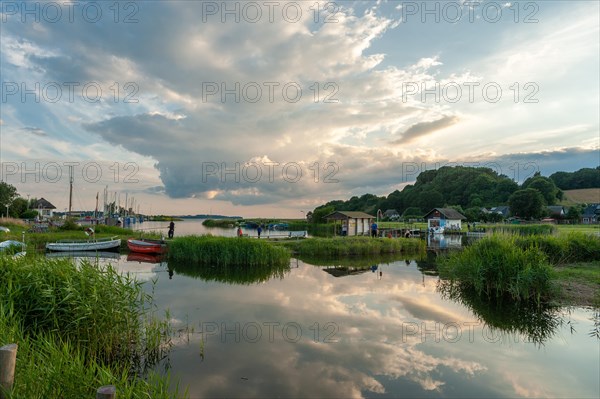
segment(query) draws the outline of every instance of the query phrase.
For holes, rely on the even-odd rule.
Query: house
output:
[[[400,217],[400,215],[397,210],[393,209],[387,209],[383,214],[384,218],[388,219],[389,220],[398,220]]]
[[[53,212],[56,208],[55,206],[48,201],[42,197],[42,198],[38,199],[33,206],[33,209],[38,211],[39,217],[43,219],[53,218]]]
[[[427,220],[428,226],[428,230],[439,228],[450,229],[455,229],[460,230],[462,220],[466,220],[466,217],[457,211],[451,208],[434,208],[428,213],[423,218]]]
[[[504,219],[505,218],[509,217],[510,211],[509,206],[496,206],[498,207],[494,207],[490,208],[489,213],[493,213],[501,215]]]
[[[364,212],[352,211],[336,211],[324,217],[328,222],[332,220],[334,224],[340,221],[341,225],[346,228],[347,236],[365,235],[369,234],[371,224],[372,224],[375,217]],[[341,231],[344,231],[343,227]]]
[[[582,215],[581,216],[581,223],[586,224],[595,224],[600,222],[600,204],[589,204],[584,210]]]
[[[551,218],[564,218],[565,214],[566,214],[563,206],[547,206],[546,209]]]

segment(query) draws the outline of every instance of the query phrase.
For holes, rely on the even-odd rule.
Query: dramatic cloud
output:
[[[401,138],[392,142],[394,144],[405,144],[413,141],[423,136],[433,133],[437,131],[458,123],[459,119],[455,116],[445,116],[437,120],[429,122],[423,122],[415,124],[410,127],[403,133]]]

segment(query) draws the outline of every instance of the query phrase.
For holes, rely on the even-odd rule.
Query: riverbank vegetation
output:
[[[281,242],[281,245],[292,250],[295,255],[313,257],[326,257],[331,258],[335,257],[375,255],[399,253],[415,254],[425,250],[425,243],[419,239],[398,239],[359,237],[334,237],[332,238],[310,238],[306,239]]]
[[[290,252],[282,247],[272,245],[265,241],[242,237],[221,237],[205,235],[203,236],[188,236],[176,238],[169,243],[169,250],[168,254],[169,260],[177,264],[185,263],[189,265],[218,267],[229,266],[249,267],[272,266],[288,266],[290,259]]]
[[[108,267],[100,269],[84,261],[77,265],[68,260],[53,260],[39,257],[15,259],[0,255],[0,345],[15,343],[19,344],[13,398],[57,398],[94,397],[96,389],[103,385],[116,385],[119,398],[162,398],[179,397],[178,391],[170,391],[168,378],[145,374],[146,370],[165,356],[169,348],[169,325],[164,321],[158,320],[152,312],[152,298],[142,290],[142,285]]]
[[[509,297],[519,301],[534,300],[539,303],[561,296],[560,287],[564,285],[565,278],[571,274],[597,276],[586,282],[578,281],[594,291],[599,291],[600,259],[600,238],[580,233],[571,233],[556,236],[536,235],[521,236],[509,234],[497,234],[483,238],[459,252],[451,254],[441,260],[439,266],[440,276],[452,285],[473,290],[478,294],[491,298]],[[592,266],[588,266],[584,272],[574,272],[571,264],[575,262],[594,262]]]

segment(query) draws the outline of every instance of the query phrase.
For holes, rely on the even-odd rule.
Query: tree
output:
[[[542,195],[546,204],[551,205],[555,204],[559,196],[559,190],[551,179],[540,175],[536,175],[528,179],[524,182],[522,188],[526,189],[530,188],[538,190]]]
[[[28,203],[26,199],[19,197],[14,199],[10,206],[9,211],[10,216],[14,217],[15,218],[20,218],[22,214],[26,211],[28,207]]]
[[[325,223],[327,222],[324,218],[324,217],[331,213],[335,211],[335,207],[331,206],[322,206],[324,207],[319,207],[314,209],[312,216],[312,222],[316,224]]]
[[[544,214],[544,199],[541,193],[536,189],[532,188],[528,188],[517,191],[511,195],[508,201],[511,214],[518,217],[529,219],[531,218],[538,219]]]
[[[5,182],[0,182],[0,206],[2,206],[5,214],[6,210],[6,205],[10,206],[17,196],[17,189],[13,186]]]
[[[581,207],[574,206],[570,206],[566,214],[566,218],[574,222],[578,222],[581,216],[582,212],[583,211],[579,208]]]

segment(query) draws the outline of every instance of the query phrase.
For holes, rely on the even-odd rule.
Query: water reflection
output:
[[[183,277],[156,286],[156,299],[170,309],[174,319],[184,320],[195,332],[170,355],[171,373],[181,378],[182,385],[189,386],[191,397],[307,397],[351,397],[396,396],[424,397],[463,396],[480,397],[575,396],[594,397],[597,393],[598,363],[595,343],[587,335],[571,331],[569,325],[563,323],[556,326],[554,335],[548,336],[543,352],[518,334],[508,342],[502,341],[471,308],[441,295],[437,288],[438,277],[423,275],[414,261],[400,261],[375,265],[351,266],[365,271],[338,278],[318,267],[299,261],[298,267],[291,268],[284,279],[277,278],[251,285],[227,285]],[[576,310],[569,315],[572,324],[590,325],[588,311]],[[456,333],[456,325],[463,330],[461,335]],[[571,365],[567,371],[564,367],[565,361]],[[329,269],[341,266],[331,263]],[[375,278],[383,272],[384,279]]]
[[[290,265],[280,266],[260,265],[262,266],[240,266],[224,265],[204,266],[186,263],[180,263],[170,262],[168,268],[170,277],[172,277],[174,272],[186,276],[201,279],[207,281],[213,281],[231,284],[252,284],[265,282],[271,279],[283,279],[290,269]]]
[[[543,344],[555,335],[559,326],[563,324],[564,317],[568,315],[566,310],[553,306],[544,305],[528,302],[518,302],[503,298],[490,298],[479,295],[472,289],[465,289],[457,286],[447,281],[439,280],[438,289],[443,298],[462,304],[472,311],[476,317],[490,328],[497,330],[492,332],[506,335],[505,339],[517,337],[523,337],[527,340],[539,345]]]

